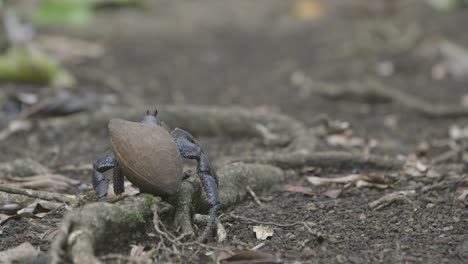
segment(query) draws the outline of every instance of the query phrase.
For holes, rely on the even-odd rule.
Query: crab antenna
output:
[[[149,110],[147,110],[146,115],[149,115],[150,114]]]
[[[158,112],[157,108],[156,110],[155,108],[154,115],[155,116],[157,116]]]

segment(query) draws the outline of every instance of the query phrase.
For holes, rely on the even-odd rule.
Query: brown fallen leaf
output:
[[[10,122],[6,128],[0,131],[0,141],[2,141],[6,139],[11,135],[21,131],[28,131],[32,129],[34,125],[34,122],[30,120],[26,120],[18,119],[19,120],[14,120]]]
[[[8,176],[0,179],[0,183],[4,184],[8,186],[20,188],[39,189],[50,189],[58,191],[62,191],[80,183],[78,180],[75,180],[63,175],[58,174],[46,173],[47,174],[24,177],[18,177]]]
[[[314,192],[313,191],[311,188],[302,186],[295,186],[287,185],[282,188],[282,191],[287,192],[301,193],[306,195],[313,196],[317,196],[318,194]]]
[[[134,258],[138,263],[145,264],[149,264],[153,263],[153,258],[157,252],[155,248],[141,245],[131,245],[131,247],[130,256]]]
[[[296,0],[293,5],[291,9],[291,12],[293,16],[303,20],[315,20],[320,18],[324,15],[325,11],[324,3],[322,1],[318,0]]]
[[[324,196],[328,198],[335,199],[339,197],[343,191],[345,189],[329,189],[321,193]]]
[[[265,240],[269,237],[273,236],[273,228],[270,226],[258,225],[260,226],[254,226],[253,228],[253,232],[254,230],[257,239],[260,240]]]
[[[382,184],[374,183],[362,180],[357,180],[355,184],[357,188],[364,187],[373,187],[379,189],[386,189],[390,186],[386,184]]]
[[[457,199],[456,197],[457,201],[464,202],[465,202],[465,201],[468,196],[468,188],[465,188],[459,191],[460,195],[458,197],[457,195]]]
[[[41,218],[47,214],[48,212],[56,209],[64,205],[61,203],[54,202],[48,201],[37,201],[29,204],[23,208],[17,211],[17,214],[32,214],[36,216],[37,217]]]
[[[15,215],[11,215],[1,214],[0,212],[0,225],[7,221],[9,219],[13,217],[15,217]]]
[[[331,146],[351,147],[359,147],[364,145],[365,143],[364,139],[356,137],[350,137],[346,135],[331,135],[326,137],[326,142]]]
[[[39,250],[34,247],[28,242],[24,242],[18,246],[13,248],[8,249],[4,251],[0,252],[0,263],[12,263],[21,262],[19,261],[30,259],[39,255]]]

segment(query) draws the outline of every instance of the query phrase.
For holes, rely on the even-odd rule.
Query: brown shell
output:
[[[176,144],[170,134],[162,127],[157,125],[132,122],[119,119],[112,119],[109,123],[109,128],[112,145],[117,160],[124,174],[130,182],[139,187],[141,191],[158,195],[171,195],[178,191],[182,178],[182,160]]]

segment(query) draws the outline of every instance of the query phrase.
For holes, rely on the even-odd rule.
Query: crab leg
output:
[[[218,185],[218,178],[206,155],[190,133],[184,130],[176,128],[171,134],[174,139],[182,157],[195,160],[198,162],[197,171],[207,197],[208,202],[210,206],[210,213],[209,211],[210,220],[201,236],[201,240],[210,233],[215,223],[218,204],[219,204]]]
[[[103,173],[115,167],[116,163],[115,158],[113,152],[108,152],[99,157],[93,165],[93,170],[92,179],[93,187],[96,193],[98,200],[104,199],[107,195],[108,185],[108,179]]]

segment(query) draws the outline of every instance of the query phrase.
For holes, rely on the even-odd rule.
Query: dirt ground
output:
[[[78,86],[72,93],[89,94],[98,98],[114,96],[113,105],[146,111],[162,104],[238,105],[257,111],[279,112],[293,117],[313,127],[320,116],[349,123],[355,137],[378,143],[370,152],[395,158],[416,156],[427,162],[447,150],[447,146],[434,143],[448,141],[450,126],[468,126],[468,118],[431,118],[396,103],[384,103],[343,99],[334,100],[300,87],[294,81],[302,76],[344,87],[352,82],[364,85],[369,78],[432,103],[459,104],[462,96],[468,94],[467,81],[448,75],[441,79],[434,78],[434,66],[443,61],[437,47],[443,39],[467,46],[468,42],[464,27],[468,22],[468,8],[443,13],[433,10],[423,1],[324,1],[318,14],[301,16],[291,10],[297,2],[280,0],[234,1],[206,1],[153,1],[144,9],[103,10],[91,28],[69,32],[50,29],[45,31],[78,37],[101,44],[106,50],[105,55],[92,61],[66,66],[77,76]],[[312,173],[294,170],[282,183],[258,195],[264,206],[260,206],[250,197],[221,213],[232,213],[262,221],[281,223],[308,222],[321,236],[313,236],[300,225],[288,227],[275,227],[273,236],[264,241],[260,250],[272,253],[287,263],[466,263],[468,259],[468,211],[465,203],[457,201],[456,185],[444,185],[445,177],[426,177],[422,180],[405,177],[385,190],[352,187],[346,190],[336,199],[282,191],[285,185],[311,187],[314,192],[320,193],[329,187],[313,186],[305,179]],[[34,130],[15,134],[0,143],[0,161],[29,157],[51,168],[61,164],[82,162],[88,164],[109,148],[108,130],[101,129],[77,130]],[[59,210],[42,218],[14,218],[2,224],[0,251],[29,241],[46,253],[50,246],[46,231],[59,225],[64,212]],[[268,151],[258,139],[200,138],[201,143],[217,167],[226,156],[244,157],[253,152]],[[257,224],[220,217],[228,232],[228,239],[222,243],[210,242],[213,246],[238,250],[254,247],[262,242],[257,240],[252,228]],[[371,210],[367,204],[391,192],[411,189],[416,185],[431,186],[438,183],[445,187],[431,189],[409,197],[410,202],[395,203],[378,210]],[[167,255],[160,261],[200,263],[210,258],[202,250],[182,257]],[[69,191],[79,193],[91,190],[90,170],[63,173],[82,182],[82,187]],[[100,254],[130,252],[130,244],[116,242],[107,246]],[[2,92],[37,91],[38,86],[3,84]],[[153,245],[154,239],[142,233],[132,238],[131,244]],[[313,175],[330,178],[350,174],[354,171],[335,173],[331,167]],[[388,75],[379,68],[387,62],[393,64],[393,71]],[[338,148],[323,139],[318,148],[325,150]],[[441,165],[461,165],[460,159],[445,160]],[[111,106],[97,104],[95,110]],[[444,174],[454,174],[448,166]],[[420,151],[425,142],[428,149]],[[466,179],[466,172],[458,177]]]

